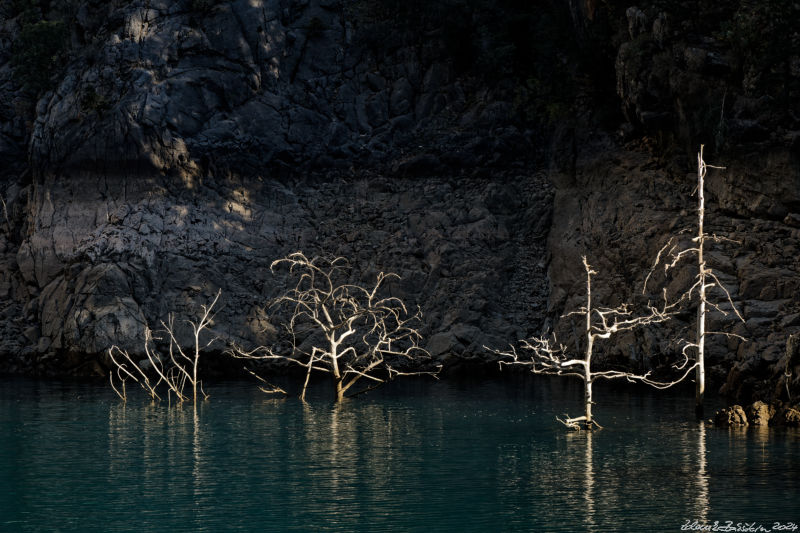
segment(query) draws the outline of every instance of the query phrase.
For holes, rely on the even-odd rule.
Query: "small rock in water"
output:
[[[780,413],[775,416],[774,421],[775,425],[790,427],[800,427],[800,405],[796,405],[795,407],[785,407]]]
[[[767,404],[762,401],[757,401],[747,408],[747,418],[750,424],[756,426],[767,426],[775,413],[775,407]]]
[[[715,426],[722,427],[748,426],[747,417],[743,408],[737,405],[719,410],[715,415],[714,420]]]

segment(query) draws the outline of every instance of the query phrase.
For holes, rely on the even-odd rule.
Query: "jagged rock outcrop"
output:
[[[779,412],[773,419],[774,425],[790,427],[800,427],[800,405],[796,405],[793,407],[785,406]]]

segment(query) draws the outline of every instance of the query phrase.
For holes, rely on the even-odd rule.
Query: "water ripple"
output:
[[[268,400],[243,386],[231,386],[196,409],[154,405],[144,400],[122,405],[103,388],[7,380],[0,383],[0,531],[132,531],[678,531],[685,520],[796,521],[800,466],[800,438],[795,430],[775,429],[732,432],[703,427],[686,418],[691,401],[678,395],[601,388],[603,432],[568,433],[554,421],[554,414],[579,407],[574,388],[537,380],[473,384],[415,382],[336,407],[320,396],[307,404],[294,400]]]

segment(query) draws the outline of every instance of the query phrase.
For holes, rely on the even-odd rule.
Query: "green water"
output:
[[[336,407],[321,390],[306,405],[294,399],[275,400],[244,384],[210,385],[211,399],[194,409],[151,405],[141,396],[123,406],[106,387],[0,379],[0,531],[678,531],[688,522],[756,522],[766,527],[800,521],[800,434],[797,430],[731,431],[703,427],[690,419],[691,399],[686,393],[597,387],[596,415],[606,429],[591,434],[567,432],[553,417],[567,410],[578,414],[580,387],[555,380],[520,378],[506,381],[466,382],[406,381]]]

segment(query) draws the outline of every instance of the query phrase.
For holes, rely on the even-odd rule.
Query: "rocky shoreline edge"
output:
[[[792,404],[779,401],[769,404],[762,401],[757,401],[745,407],[737,404],[717,411],[712,422],[717,427],[746,427],[750,426],[761,427],[800,427],[800,402]]]

